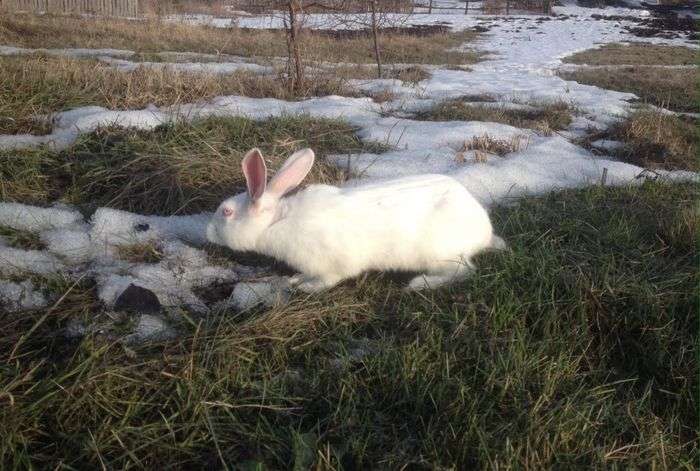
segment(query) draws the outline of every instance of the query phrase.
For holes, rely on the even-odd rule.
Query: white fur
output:
[[[462,277],[473,268],[470,259],[482,250],[506,248],[503,240],[494,235],[487,212],[463,186],[452,178],[441,175],[420,175],[346,188],[323,185],[311,185],[291,196],[281,197],[267,191],[254,202],[245,192],[224,201],[208,226],[208,237],[210,241],[228,246],[234,250],[258,252],[286,262],[301,273],[290,281],[305,291],[312,292],[328,288],[347,278],[353,277],[368,270],[392,270],[413,271],[422,273],[409,283],[411,289],[433,288]],[[313,161],[313,151],[306,149],[292,155],[275,179],[288,167],[310,165]],[[233,209],[233,216],[223,217],[223,208]]]

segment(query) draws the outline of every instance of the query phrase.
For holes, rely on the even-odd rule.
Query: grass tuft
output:
[[[523,149],[527,144],[527,138],[523,136],[515,136],[507,140],[494,138],[486,134],[479,136],[474,136],[470,141],[465,141],[459,153],[462,153],[471,150],[477,150],[477,161],[485,161],[486,157],[482,153],[494,154],[500,156],[519,151]]]
[[[698,160],[698,129],[696,120],[688,118],[683,118],[651,110],[642,109],[633,113],[626,119],[601,133],[592,136],[587,140],[594,140],[602,138],[621,141],[625,146],[613,154],[623,160],[643,167],[655,169],[699,171],[700,167]]]
[[[420,113],[416,118],[433,121],[473,121],[496,122],[522,128],[527,128],[548,136],[552,131],[566,129],[572,121],[572,115],[575,111],[572,105],[563,101],[531,104],[534,109],[512,109],[504,107],[487,106],[467,103],[464,98],[440,103],[430,110]]]
[[[45,246],[38,235],[31,232],[14,229],[4,226],[0,222],[0,241],[3,242],[12,247],[27,250],[41,250],[45,248]],[[0,247],[3,245],[1,242]]]

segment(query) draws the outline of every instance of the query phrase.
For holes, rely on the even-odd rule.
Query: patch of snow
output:
[[[274,71],[273,67],[246,62],[163,62],[133,61],[103,56],[98,59],[102,62],[121,71],[128,72],[133,71],[141,67],[155,69],[166,69],[170,71],[200,74],[209,74],[224,75],[239,71],[245,71],[260,74],[270,74]]]
[[[21,276],[30,274],[46,276],[61,274],[74,278],[87,276],[97,281],[99,299],[108,307],[112,307],[122,292],[131,284],[153,291],[163,307],[186,307],[196,312],[205,313],[210,310],[205,302],[195,294],[195,290],[213,285],[236,282],[240,279],[258,276],[261,270],[230,263],[225,266],[212,265],[204,251],[188,244],[203,245],[206,241],[206,226],[211,215],[207,213],[184,216],[144,216],[107,208],[99,208],[88,223],[84,223],[80,214],[73,210],[58,207],[40,208],[12,203],[0,203],[0,225],[24,229],[38,234],[46,246],[46,250],[24,250],[8,246],[4,240],[0,244],[0,276]],[[134,263],[122,260],[119,247],[148,243],[156,245],[162,256],[158,263]],[[8,285],[8,289],[19,290],[15,285]]]
[[[64,228],[79,225],[83,220],[83,216],[76,210],[55,207],[43,208],[16,203],[8,202],[0,202],[0,225],[8,227],[13,229],[34,232],[38,232],[53,229]]]
[[[37,290],[32,282],[28,280],[18,283],[4,280],[0,280],[0,312],[13,312],[40,309],[48,306],[48,301],[44,295],[38,290]]]
[[[372,126],[364,128],[358,132],[358,136],[365,142],[374,142],[387,144],[395,148],[403,150],[430,149],[448,147],[455,153],[463,146],[464,142],[476,137],[487,135],[492,138],[502,140],[509,140],[522,136],[527,138],[535,134],[531,131],[525,130],[504,124],[474,121],[470,122],[456,121],[441,122],[431,121],[418,121],[406,119],[388,118],[380,118],[374,122]]]
[[[49,275],[66,271],[66,267],[59,259],[45,251],[33,250],[26,250],[10,247],[0,247],[0,275],[6,275],[4,276],[33,274],[42,275]]]
[[[177,238],[199,245],[206,244],[206,226],[211,216],[210,212],[183,216],[145,216],[109,208],[98,208],[91,218],[92,227],[90,235],[93,241],[108,245],[117,246],[130,245]]]
[[[57,229],[41,232],[41,241],[46,245],[47,250],[69,263],[74,265],[86,263],[90,261],[93,255],[92,241],[86,227],[82,230],[68,229]]]
[[[69,48],[53,49],[39,48],[37,49],[0,45],[0,55],[6,56],[21,55],[35,55],[39,54],[75,58],[96,58],[101,56],[124,57],[129,57],[135,54],[135,51],[106,48],[99,49],[79,48]]]

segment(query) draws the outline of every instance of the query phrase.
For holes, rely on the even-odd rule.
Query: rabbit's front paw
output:
[[[296,278],[295,288],[306,293],[314,293],[322,291],[336,285],[339,279],[307,277],[300,275]],[[293,282],[291,278],[289,282]]]

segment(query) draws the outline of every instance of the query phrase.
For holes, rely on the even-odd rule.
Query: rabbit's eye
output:
[[[225,217],[229,217],[233,215],[233,209],[232,209],[228,207],[224,207],[223,209],[222,207],[222,215]]]

